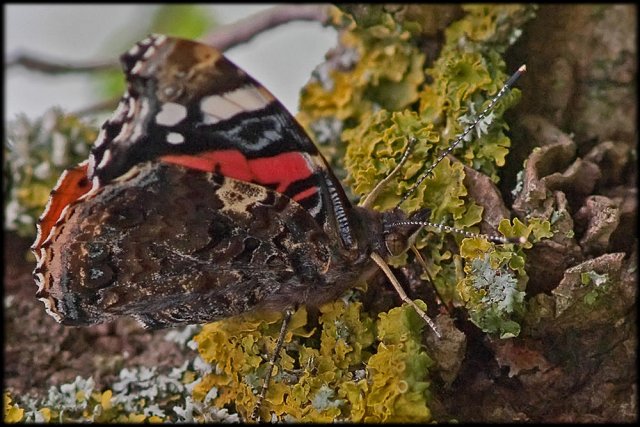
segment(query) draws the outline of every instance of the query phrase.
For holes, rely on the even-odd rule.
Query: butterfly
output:
[[[210,322],[259,308],[278,310],[301,304],[318,305],[336,298],[354,283],[375,273],[378,267],[369,255],[374,252],[385,258],[391,255],[387,243],[406,240],[419,226],[388,226],[402,221],[426,219],[427,209],[408,217],[399,209],[381,213],[351,205],[340,184],[303,129],[272,94],[209,45],[163,36],[152,36],[140,42],[121,57],[128,87],[112,117],[104,123],[88,160],[62,174],[38,223],[38,236],[32,248],[38,260],[33,274],[38,285],[37,297],[43,301],[49,314],[65,325],[87,325],[113,320],[116,316],[131,315],[150,328]]]

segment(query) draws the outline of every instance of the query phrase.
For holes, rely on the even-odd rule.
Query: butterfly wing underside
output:
[[[204,323],[232,316],[259,307],[281,309],[294,303],[312,301],[317,294],[330,299],[343,290],[330,286],[329,277],[317,273],[334,268],[339,252],[332,252],[332,245],[324,232],[301,206],[282,195],[265,187],[176,165],[150,162],[134,167],[131,171],[77,203],[71,204],[64,214],[64,226],[54,243],[44,251],[48,269],[43,278],[45,285],[38,295],[65,324],[78,325],[105,322],[121,315],[133,315],[149,327],[164,327],[179,324]]]

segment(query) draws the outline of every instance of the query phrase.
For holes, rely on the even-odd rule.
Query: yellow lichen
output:
[[[422,321],[410,307],[395,308],[375,322],[363,311],[361,302],[346,304],[343,299],[321,306],[318,329],[301,321],[307,317],[304,309],[296,311],[297,326],[285,340],[284,348],[277,363],[277,369],[260,412],[262,419],[278,418],[312,422],[332,422],[340,420],[363,421],[426,421],[430,416],[427,403],[428,371],[430,360],[420,345]],[[256,325],[254,315],[208,325],[196,338],[202,357],[217,368],[217,372],[205,376],[194,390],[194,398],[201,399],[214,387],[218,388],[219,397],[214,402],[217,407],[233,404],[234,408],[245,417],[251,412],[266,372],[268,351],[274,351],[269,345],[264,346],[260,365],[251,367],[237,357],[247,349],[238,350],[238,345],[254,333],[255,328],[237,325]],[[269,325],[267,334],[257,340],[263,344],[274,342],[279,329],[276,322]],[[212,351],[213,342],[226,344]],[[250,353],[258,349],[251,347]],[[298,340],[291,340],[294,334]]]
[[[22,421],[24,414],[24,409],[20,408],[18,405],[12,404],[12,399],[10,393],[6,392],[3,395],[3,412],[4,414],[3,421],[8,424],[16,423]]]

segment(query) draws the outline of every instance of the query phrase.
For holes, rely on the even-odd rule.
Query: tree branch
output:
[[[274,7],[264,11],[255,14],[231,24],[226,25],[218,28],[201,38],[203,42],[216,48],[222,51],[226,51],[230,48],[249,41],[262,32],[275,28],[281,25],[294,21],[316,21],[324,25],[328,22],[330,16],[329,11],[331,6],[328,4],[320,5],[286,5]]]
[[[22,66],[30,70],[52,75],[61,74],[83,72],[92,72],[106,70],[114,68],[118,66],[118,62],[113,60],[108,60],[91,62],[79,63],[49,59],[45,59],[34,54],[23,52],[18,52],[17,54],[11,55],[7,62],[5,62],[5,68],[9,68],[18,66]]]
[[[263,32],[292,21],[316,21],[324,24],[328,23],[330,4],[322,5],[306,5],[302,6],[292,5],[278,6],[255,14],[234,23],[220,27],[200,39],[204,42],[222,51],[247,42]],[[73,62],[51,59],[45,59],[35,54],[19,52],[10,57],[5,63],[5,69],[18,66],[22,66],[29,70],[40,72],[53,75],[59,74],[92,72],[106,70],[118,67],[118,62],[113,60],[107,60],[88,62]]]

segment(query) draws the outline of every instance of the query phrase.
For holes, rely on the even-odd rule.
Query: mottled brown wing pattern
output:
[[[206,323],[261,307],[280,310],[297,303],[320,303],[337,297],[371,266],[367,256],[345,250],[336,242],[332,241],[300,205],[286,197],[265,187],[183,167],[159,162],[147,162],[133,168],[127,173],[68,207],[54,239],[43,247],[44,267],[39,273],[44,284],[37,295],[63,324],[84,325],[109,321],[120,315],[132,315],[149,327],[164,327],[181,324]]]

